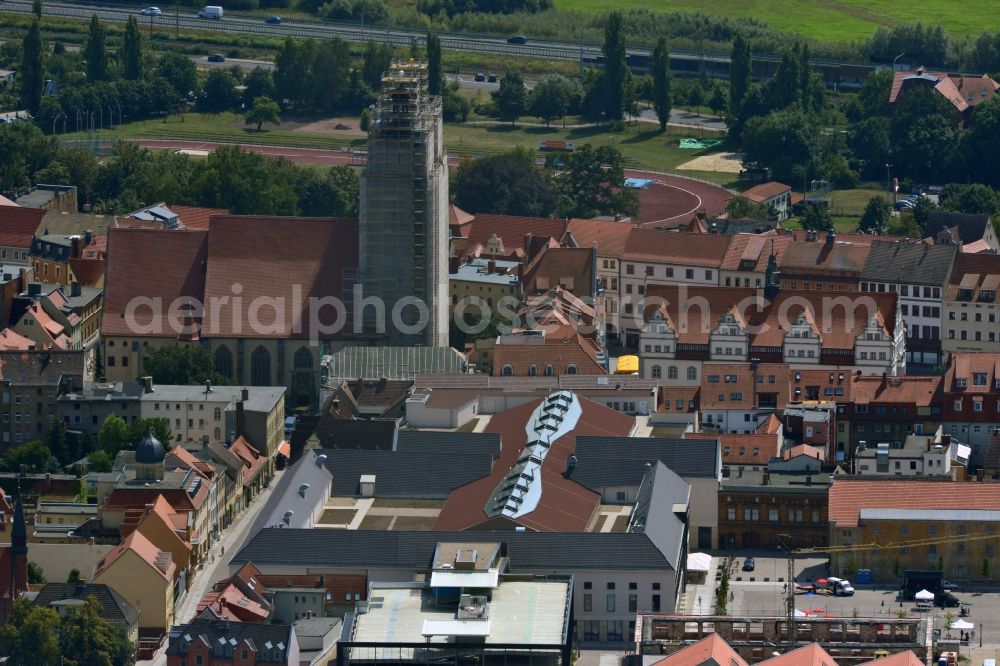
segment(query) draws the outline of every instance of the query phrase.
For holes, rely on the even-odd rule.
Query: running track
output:
[[[660,172],[626,170],[626,177],[653,180],[654,184],[640,191],[640,211],[637,221],[642,224],[685,221],[700,211],[711,217],[724,211],[726,201],[732,196],[727,190],[710,184]],[[320,165],[359,164],[359,157],[346,151],[242,144],[241,148],[269,156],[282,157],[297,163]],[[178,150],[200,150],[211,151],[224,144],[213,142],[162,140],[140,140],[135,143],[148,148]],[[458,166],[459,157],[450,157],[450,166]]]

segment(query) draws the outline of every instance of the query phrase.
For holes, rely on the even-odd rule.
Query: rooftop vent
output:
[[[298,491],[299,495],[303,497],[303,499],[306,495],[306,493],[310,486],[306,483],[304,483],[299,486]]]

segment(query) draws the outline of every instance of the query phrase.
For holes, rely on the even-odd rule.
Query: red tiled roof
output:
[[[190,452],[178,445],[172,448],[166,455],[165,460],[168,461],[175,460],[177,467],[193,470],[205,479],[210,479],[215,473],[215,468],[208,462],[198,459]]]
[[[524,268],[522,284],[526,292],[546,291],[559,286],[581,297],[595,297],[593,285],[595,279],[592,248],[558,247],[544,247]]]
[[[773,181],[757,185],[743,192],[742,195],[748,199],[757,203],[761,203],[769,199],[790,191],[791,187],[780,182]]]
[[[169,553],[160,550],[142,534],[136,531],[132,533],[117,546],[108,552],[96,565],[93,576],[95,580],[106,571],[127,552],[131,550],[163,578],[168,581],[172,581],[176,567],[170,557]]]
[[[971,254],[986,253],[992,253],[993,250],[988,241],[981,239],[971,243],[962,245],[961,252]]]
[[[329,218],[241,216],[217,216],[213,218],[208,232],[207,265],[204,293],[205,313],[202,337],[273,338],[309,338],[312,324],[308,304],[311,298],[333,297],[343,299],[352,285],[343,284],[344,269],[358,267],[358,222],[353,219]],[[238,317],[232,316],[232,306],[226,303],[218,317],[210,310],[213,302],[225,303],[224,298],[232,298],[233,286],[239,284],[245,299],[269,297],[285,303],[282,320],[272,322],[273,311],[265,307],[259,316],[269,330],[259,332],[250,324],[250,307],[242,307]]]
[[[695,643],[684,648],[658,661],[654,662],[652,666],[748,666],[747,662],[717,634],[713,633]],[[906,666],[904,665],[891,665],[895,666]]]
[[[786,461],[799,456],[805,456],[823,461],[825,458],[825,452],[821,449],[808,444],[800,444],[781,451],[781,458]]]
[[[575,365],[577,374],[592,375],[596,374],[601,375],[608,373],[596,358],[596,349],[590,340],[570,329],[573,333],[565,338],[558,335],[547,336],[543,344],[538,344],[536,339],[526,339],[521,342],[513,343],[505,341],[494,348],[493,357],[493,375],[500,376],[505,365],[510,365],[515,376],[528,376],[528,367],[535,364],[539,377],[543,374],[546,365],[552,365],[554,373],[558,375],[569,374],[566,369],[570,365]]]
[[[725,257],[730,240],[730,236],[720,235],[711,235],[682,232],[667,232],[650,229],[642,229],[636,228],[631,231],[625,247],[624,258],[631,260],[665,263],[674,263],[693,266],[719,267]]]
[[[170,205],[169,207],[178,217],[181,223],[185,229],[194,230],[206,230],[209,228],[210,220],[213,216],[228,215],[229,211],[222,209],[177,205]]]
[[[916,656],[914,652],[908,651],[896,653],[882,658],[860,664],[859,666],[924,666],[925,662]]]
[[[449,225],[454,226],[461,226],[473,221],[475,216],[459,208],[458,206],[451,204],[449,207]]]
[[[812,643],[759,663],[756,666],[805,666],[837,666],[836,662],[818,643]]]
[[[528,233],[535,237],[549,237],[561,239],[566,230],[568,221],[558,219],[510,216],[487,214],[476,214],[471,224],[465,250],[468,254],[479,245],[479,252],[483,251],[492,235],[496,234],[503,242],[504,256],[513,256],[519,249],[523,254],[525,237]]]
[[[855,375],[851,379],[850,401],[857,404],[883,403],[906,404],[913,404],[919,407],[931,405],[939,395],[941,384],[941,376],[915,376],[899,377],[859,376]]]
[[[179,231],[114,229],[109,231],[109,256],[107,268],[107,280],[101,328],[102,335],[138,335],[139,331],[125,320],[125,312],[130,302],[147,302],[160,304],[155,315],[164,323],[162,337],[173,337],[177,335],[166,323],[170,305],[179,299],[188,298],[203,299],[204,293],[208,233],[203,231]],[[138,326],[149,326],[155,318],[149,307],[142,307],[133,312],[133,318]]]
[[[573,218],[569,221],[566,232],[567,236],[571,235],[577,247],[591,247],[596,243],[599,255],[621,258],[624,254],[625,248],[630,232],[634,225],[630,223]]]
[[[1000,378],[1000,354],[976,353],[953,353],[950,357],[943,376],[942,389],[950,393],[977,394],[997,392],[996,383]],[[976,385],[973,378],[976,373],[986,374],[986,383],[982,385]],[[960,390],[957,386],[956,379],[965,379],[966,387]]]
[[[0,206],[0,246],[29,249],[32,243],[32,239],[41,222],[42,218],[47,211],[42,209],[20,207],[15,204]]]
[[[790,268],[807,269],[821,269],[833,271],[844,271],[860,273],[863,269],[871,249],[871,244],[857,244],[850,241],[836,240],[831,246],[822,238],[816,241],[796,242],[791,244],[784,253],[779,265],[782,269]]]
[[[766,464],[771,458],[779,455],[778,438],[776,434],[752,434],[710,433],[704,432],[702,433],[684,433],[684,439],[707,440],[719,440],[722,451],[722,463],[727,464]]]
[[[4,328],[0,333],[0,350],[5,351],[28,351],[36,348],[36,343],[32,340],[19,334],[11,328]]]
[[[738,234],[732,236],[724,258],[720,266],[720,270],[731,271],[739,270],[744,261],[753,264],[752,272],[761,273],[765,272],[770,254],[774,253],[779,264],[787,248],[792,242],[792,237],[781,235],[770,235]]]
[[[757,290],[702,286],[650,285],[647,289],[645,315],[647,319],[657,308],[657,299],[663,299],[671,325],[678,328],[678,343],[707,345],[711,331],[716,329],[722,317],[741,303],[744,311],[735,313],[751,328],[750,343],[752,347],[782,347],[784,332],[779,315],[793,323],[801,314],[814,322],[814,330],[818,329],[823,349],[853,349],[856,337],[864,331],[870,314],[874,315],[887,335],[892,335],[895,327],[896,295],[888,293],[868,293],[851,300],[859,305],[848,313],[842,305],[831,308],[822,293],[780,291],[772,302],[763,300],[763,311],[756,307]],[[825,303],[829,312],[828,321],[823,321]],[[868,312],[868,303],[876,307],[873,313]],[[700,303],[707,303],[709,307],[707,312],[701,307]],[[679,311],[682,304],[688,305],[684,313]],[[852,298],[842,294],[840,298]]]
[[[50,345],[55,348],[62,349],[68,349],[71,345],[71,340],[64,332],[64,327],[53,319],[44,309],[39,302],[34,302],[25,313],[33,318],[39,331],[45,334],[46,346]]]
[[[780,419],[772,413],[767,418],[764,422],[759,425],[756,432],[764,434],[777,434],[782,429],[783,425]]]
[[[600,503],[600,495],[563,476],[567,458],[575,449],[575,437],[582,435],[625,437],[632,433],[634,418],[576,395],[582,412],[574,430],[552,442],[541,468],[541,497],[534,511],[511,521],[536,531],[584,531]],[[450,493],[434,526],[435,530],[449,531],[471,529],[491,519],[484,513],[488,500],[497,486],[516,462],[527,441],[526,423],[542,400],[527,403],[493,416],[485,431],[501,434],[502,448],[490,475],[456,488]]]
[[[928,509],[953,509],[960,510],[972,507],[985,510],[1000,510],[1000,484],[959,482],[944,482],[917,480],[903,481],[887,479],[863,480],[837,478],[829,488],[829,520],[839,528],[858,526],[861,508]]]
[[[228,447],[228,451],[234,456],[241,461],[244,467],[244,480],[249,481],[255,477],[260,470],[267,462],[266,455],[262,453],[248,441],[245,437],[241,435]]]
[[[6,206],[17,207],[18,205],[17,203],[2,195],[0,195],[0,206]]]

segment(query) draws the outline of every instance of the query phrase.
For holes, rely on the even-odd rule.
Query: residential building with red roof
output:
[[[858,546],[854,551],[831,553],[830,571],[837,575],[846,575],[851,568],[871,568],[873,582],[895,581],[897,569],[936,569],[940,565],[945,578],[972,581],[985,580],[982,563],[996,557],[995,525],[1000,518],[1000,484],[930,480],[862,479],[838,477],[829,488],[829,513],[831,546]],[[890,549],[861,548],[865,545],[916,542],[920,544]]]
[[[514,376],[519,377],[608,374],[602,359],[603,351],[590,339],[576,332],[568,325],[566,330],[550,335],[544,330],[538,330],[539,334],[513,334],[500,336],[492,350],[492,364],[491,373],[496,376]]]
[[[319,390],[320,344],[310,344],[310,340],[328,340],[354,334],[351,323],[338,321],[331,308],[313,312],[317,304],[333,298],[350,303],[358,264],[358,221],[353,219],[244,216],[213,216],[208,230],[162,232],[142,229],[114,229],[109,232],[108,286],[101,332],[106,377],[111,381],[134,379],[145,374],[143,360],[159,346],[195,342],[206,345],[213,358],[215,370],[238,385],[287,386],[292,406],[315,406]],[[133,258],[137,256],[156,256],[162,265],[155,272]],[[126,312],[136,299],[154,306]],[[261,300],[281,307],[250,307]],[[237,303],[234,289],[244,296]],[[178,315],[177,306],[187,302]]]
[[[500,434],[503,446],[490,475],[456,488],[450,494],[434,526],[434,530],[509,529],[519,525],[535,531],[586,531],[596,519],[601,495],[565,476],[567,461],[575,447],[576,438],[581,435],[630,436],[636,426],[633,418],[568,392],[558,392],[540,401],[533,401],[493,416],[485,431]],[[517,485],[527,482],[524,501],[513,500],[508,484],[511,477]],[[529,439],[527,431],[538,433],[539,439]]]
[[[771,458],[780,456],[783,439],[779,433],[772,434],[764,433],[735,434],[725,433],[702,432],[700,433],[686,433],[682,436],[686,439],[701,439],[716,440],[720,442],[723,465],[727,467],[739,466],[766,467]]]
[[[794,241],[790,235],[758,234],[737,234],[732,236],[720,269],[720,286],[731,287],[764,288],[770,257],[774,256],[776,264],[780,264],[785,252]]]
[[[119,530],[124,539],[134,531],[138,531],[159,549],[170,553],[178,575],[188,570],[191,563],[192,549],[190,527],[188,523],[188,516],[175,511],[163,496],[158,496],[151,504],[141,508],[125,510]]]
[[[463,257],[468,256],[515,260],[520,261],[528,253],[531,243],[551,238],[558,242],[563,237],[568,225],[568,221],[551,218],[526,217],[476,213],[469,226],[464,246],[456,249],[456,254]]]
[[[704,362],[745,363],[754,358],[762,362],[787,363],[794,368],[860,371],[870,374],[886,372],[895,375],[905,372],[905,348],[904,327],[896,305],[896,294],[877,294],[846,298],[814,292],[779,291],[770,299],[758,290],[717,287],[653,286],[648,291],[643,307],[645,317],[640,344],[640,373],[645,377],[682,380],[690,384],[700,380]]]
[[[959,352],[1000,353],[1000,299],[996,296],[1000,288],[1000,255],[959,253],[955,258],[949,281],[944,290],[942,309],[942,335],[941,348],[944,353]]]
[[[0,206],[0,263],[7,264],[30,265],[29,255],[34,235],[40,224],[46,210],[39,208],[29,208],[21,207],[16,205],[9,206]]]
[[[715,632],[704,638],[679,650],[671,655],[653,663],[651,666],[748,666],[747,662]]]
[[[762,665],[773,666],[838,666],[833,657],[817,643],[811,643],[758,663]]]
[[[582,248],[597,247],[597,276],[603,291],[605,322],[609,339],[617,340],[621,331],[620,312],[620,295],[621,262],[629,236],[634,225],[629,222],[620,222],[604,220],[571,219],[562,240],[563,246]]]
[[[871,242],[863,243],[840,239],[834,231],[824,234],[813,235],[811,240],[793,242],[785,251],[780,262],[780,285],[782,289],[825,292],[855,292],[859,290],[859,283],[871,250]]]
[[[776,181],[771,181],[754,186],[742,193],[743,196],[769,211],[770,215],[776,216],[778,221],[784,221],[790,216],[792,191],[791,187]]]
[[[972,110],[977,106],[990,100],[1000,88],[1000,84],[985,74],[979,77],[930,71],[921,66],[914,71],[895,71],[888,102],[895,104],[908,90],[921,88],[932,89],[952,104],[963,124],[970,122],[972,118]]]
[[[37,343],[33,340],[18,333],[10,328],[5,328],[0,331],[0,350],[5,351],[28,351],[36,349]]]
[[[107,257],[107,238],[103,236],[95,236],[90,230],[81,235],[74,234],[70,235],[54,234],[37,235],[33,238],[29,253],[29,261],[34,271],[35,280],[67,286],[80,281],[74,275],[70,262],[75,259],[83,259],[99,262],[105,261]]]
[[[117,591],[128,602],[141,611],[139,619],[140,636],[151,634],[165,634],[173,624],[175,601],[182,591],[176,569],[169,552],[160,550],[140,532],[134,531],[117,546],[108,552],[97,564],[89,582],[107,584]]]
[[[992,436],[1000,435],[1000,354],[977,354],[955,353],[949,357],[941,382],[940,409],[945,432],[959,441],[968,444],[971,448],[970,465],[977,466],[984,464],[988,446]]]

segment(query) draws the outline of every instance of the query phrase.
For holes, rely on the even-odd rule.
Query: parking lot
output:
[[[711,612],[716,568],[725,565],[727,555],[733,556],[730,572],[731,599],[726,610],[734,616],[784,615],[787,572],[787,559],[771,551],[727,551],[713,553],[713,567],[705,586],[690,586],[684,600],[684,607],[687,612],[707,614]],[[814,594],[795,594],[796,609],[836,617],[898,617],[901,612],[907,617],[931,617],[935,623],[935,630],[941,630],[945,623],[944,614],[948,612],[957,617],[959,612],[956,608],[942,609],[935,607],[932,612],[918,611],[913,601],[900,602],[896,590],[883,587],[865,586],[849,597]],[[960,588],[954,594],[967,605],[971,615],[966,619],[976,625],[967,647],[963,646],[963,654],[971,654],[973,664],[980,664],[983,658],[995,658],[995,653],[1000,653],[1000,591],[964,590]],[[801,585],[829,575],[826,557],[796,557],[795,562],[795,582]],[[753,572],[742,571],[746,556],[752,556],[755,563]],[[981,638],[983,647],[979,648]]]

